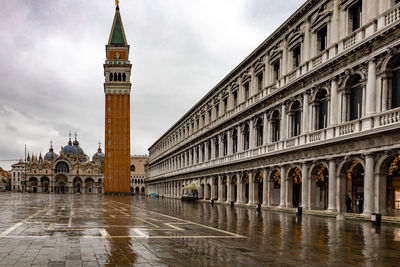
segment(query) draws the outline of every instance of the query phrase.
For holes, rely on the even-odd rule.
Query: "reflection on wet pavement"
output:
[[[296,265],[300,264],[319,265],[395,265],[399,262],[400,226],[385,224],[377,228],[366,222],[349,221],[339,222],[332,218],[307,216],[297,217],[293,214],[269,211],[258,212],[254,209],[216,205],[212,206],[207,203],[183,203],[179,200],[167,199],[152,199],[145,197],[112,196],[23,194],[1,193],[0,198],[4,206],[0,213],[0,265],[37,266],[133,266],[209,266],[244,265],[248,266],[273,265]]]

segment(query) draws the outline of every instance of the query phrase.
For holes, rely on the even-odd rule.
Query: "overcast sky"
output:
[[[77,132],[80,145],[90,157],[96,152],[99,141],[104,144],[104,116],[103,65],[105,58],[105,45],[108,39],[115,10],[114,0],[14,0],[1,2],[0,14],[0,160],[24,158],[24,143],[30,153],[46,153],[52,138],[56,153],[68,142],[68,132]],[[120,0],[120,11],[128,41],[131,46],[130,59],[132,63],[131,126],[131,154],[148,154],[147,149],[203,96],[248,55],[300,6],[306,0]],[[0,161],[0,166],[8,169],[11,162]]]

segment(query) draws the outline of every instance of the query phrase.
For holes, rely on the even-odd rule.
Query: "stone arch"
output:
[[[264,184],[264,175],[263,171],[258,169],[259,170],[256,170],[254,178],[254,188],[255,200],[255,204],[262,204],[263,202]]]
[[[58,174],[55,178],[55,182],[54,191],[57,193],[64,193],[68,192],[68,188],[67,186],[68,182],[68,178],[63,174]]]
[[[70,167],[68,163],[69,162],[63,161],[58,161],[55,166],[55,170],[54,168],[55,173],[69,173]]]
[[[31,192],[36,193],[38,192],[38,188],[39,184],[38,183],[38,179],[35,177],[30,177],[28,181],[28,186],[29,184],[28,191]]]
[[[50,193],[50,179],[46,176],[42,176],[40,180],[41,188],[42,188],[42,192],[46,193]]]
[[[289,169],[288,173],[288,177],[287,182],[288,183],[287,190],[288,190],[287,195],[287,205],[290,207],[299,207],[301,203],[302,199],[301,200],[302,194],[301,196],[302,176],[301,169],[302,168],[293,166]]]
[[[249,177],[250,179],[249,172],[247,171],[243,171],[245,172],[242,172],[240,177],[241,177],[240,181],[242,185],[242,198],[241,202],[244,203],[249,203],[250,199],[250,184]]]
[[[90,194],[95,193],[94,187],[95,183],[94,185],[94,179],[90,177],[89,177],[85,179],[85,193]]]
[[[219,201],[227,201],[228,197],[228,187],[227,187],[229,179],[228,179],[227,175],[225,175],[222,177],[221,186],[222,193],[221,196],[222,194],[222,199]]]
[[[79,177],[75,177],[73,180],[73,192],[76,193],[82,193],[82,188],[83,183],[81,178]]]
[[[230,179],[231,187],[231,198],[233,202],[238,202],[238,176],[234,174]]]
[[[328,208],[329,186],[329,171],[328,164],[324,162],[317,162],[311,166],[310,171],[310,181],[311,185],[309,195],[310,193],[310,209],[326,210]]]
[[[145,187],[142,187],[141,190],[141,194],[143,194],[144,196],[145,192]]]
[[[272,189],[273,193],[271,195],[271,199],[270,203],[274,206],[279,206],[280,204],[280,200],[281,182],[281,175],[280,170],[276,168],[272,168],[269,177],[272,184],[273,182]]]
[[[364,162],[361,158],[357,157],[346,157],[339,165],[340,168],[338,169],[340,188],[341,188],[339,198],[341,202],[341,211],[353,212],[357,212],[362,213],[363,209],[364,191],[364,174],[365,166]],[[350,198],[348,208],[346,205],[346,195]]]

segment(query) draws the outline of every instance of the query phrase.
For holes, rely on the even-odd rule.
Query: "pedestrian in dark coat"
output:
[[[352,213],[353,212],[352,210],[351,203],[352,201],[350,197],[346,194],[346,199],[345,199],[347,210],[348,213]]]

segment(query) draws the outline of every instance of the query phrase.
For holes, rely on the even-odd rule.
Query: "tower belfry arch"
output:
[[[104,66],[105,84],[104,82],[105,104],[105,150],[104,193],[130,193],[130,100],[131,84],[130,79],[132,66],[129,60],[129,51],[130,47],[127,41],[118,5],[116,0],[116,10],[108,42],[106,46],[106,60]]]

